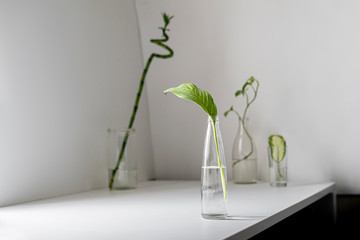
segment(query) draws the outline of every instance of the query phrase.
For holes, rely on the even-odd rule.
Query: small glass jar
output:
[[[287,185],[287,161],[288,151],[287,146],[284,157],[281,161],[274,160],[271,155],[271,149],[272,148],[268,147],[269,171],[270,179],[270,185],[276,187],[286,187]]]
[[[118,190],[127,189],[135,189],[137,186],[137,162],[134,154],[135,154],[134,148],[135,146],[135,129],[108,129],[108,164],[109,186],[112,189]]]

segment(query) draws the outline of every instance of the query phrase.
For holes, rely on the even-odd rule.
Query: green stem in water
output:
[[[222,166],[219,154],[219,150],[218,146],[217,135],[215,125],[215,121],[217,120],[213,119],[216,117],[211,116],[211,121],[214,134],[214,137],[216,148],[218,163],[218,165],[221,171],[221,179],[223,191],[224,197],[224,199],[227,199],[227,195],[226,184],[224,170]]]
[[[251,156],[254,151],[253,139],[252,138],[245,125],[245,119],[241,117],[239,113],[231,107],[226,113],[226,115],[230,112],[234,112],[238,117],[238,119],[241,123],[243,127],[245,133],[249,139],[250,143],[250,148],[251,148],[249,153],[244,157],[240,159],[235,160],[232,164],[233,166],[239,162],[243,160],[245,160]]]
[[[280,162],[277,162],[278,172],[280,178],[283,179],[284,178],[282,174],[281,175]]]
[[[153,43],[167,50],[169,54],[160,54],[152,53],[148,59],[144,69],[142,75],[139,86],[134,105],[132,114],[129,122],[128,129],[131,129],[133,126],[138,108],[139,103],[141,96],[147,73],[152,62],[153,58],[159,58],[164,59],[171,58],[174,54],[173,50],[163,43],[168,41],[169,37],[166,33],[169,29],[167,27],[173,17],[174,16],[169,16],[165,13],[163,13],[164,27],[159,28],[162,30],[163,38],[161,39],[155,39],[149,40]],[[118,159],[117,163],[114,169],[113,169],[111,178],[109,182],[109,188],[112,189],[115,177],[118,170],[126,148],[127,142],[129,136],[129,132],[127,132],[123,140],[122,147]]]

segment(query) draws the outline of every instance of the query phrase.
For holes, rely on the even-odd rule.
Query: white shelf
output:
[[[229,196],[228,207],[229,214],[238,220],[206,220],[201,218],[200,211],[200,181],[150,181],[141,183],[136,190],[116,191],[111,191],[107,189],[97,190],[24,204],[0,208],[0,239],[12,240],[73,239],[101,240],[124,239],[222,239],[235,235],[241,239],[245,239],[257,234],[330,193],[335,195],[335,183],[310,184],[298,183],[291,183],[285,188],[278,188],[270,187],[268,183],[261,183],[246,185],[236,185],[229,183],[228,192]],[[335,200],[331,205],[335,211]]]

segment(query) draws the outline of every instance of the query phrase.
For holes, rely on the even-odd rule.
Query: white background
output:
[[[360,96],[358,92],[360,73],[360,2],[349,0],[343,1],[307,0],[303,1],[281,0],[257,0],[253,1],[231,0],[222,1],[210,0],[185,1],[153,0],[138,0],[137,5],[145,57],[153,50],[150,45],[146,44],[146,39],[155,34],[157,30],[150,27],[162,23],[158,13],[166,10],[169,14],[176,15],[170,27],[170,44],[176,53],[173,59],[153,68],[154,78],[148,86],[151,125],[156,174],[158,178],[180,178],[199,179],[203,144],[206,126],[206,115],[200,107],[169,94],[164,97],[162,90],[179,85],[184,82],[191,82],[211,93],[217,105],[220,116],[220,124],[224,141],[228,168],[231,161],[231,148],[237,126],[235,115],[224,118],[222,114],[232,105],[240,108],[240,99],[235,99],[234,94],[252,74],[260,81],[258,97],[249,110],[249,115],[258,151],[259,165],[259,176],[261,180],[268,180],[266,148],[269,134],[281,134],[286,138],[289,148],[289,180],[328,181],[337,181],[338,192],[360,193],[359,177],[360,167],[358,145],[360,141],[360,113],[359,108]]]
[[[0,1],[0,169],[0,205],[48,197],[107,186],[107,166],[106,151],[107,129],[124,127],[128,125],[142,70],[142,59],[135,6],[133,0],[115,1],[64,0],[60,1],[26,0],[22,1]],[[138,145],[139,179],[144,180],[154,176],[146,91],[142,98],[135,124],[136,132],[136,141]]]
[[[161,93],[166,88],[177,86],[184,82],[192,82],[211,93],[218,107],[230,178],[231,148],[237,125],[235,116],[224,118],[221,114],[232,105],[240,107],[239,99],[234,99],[234,94],[252,74],[260,81],[259,97],[249,111],[251,127],[258,151],[260,180],[267,180],[266,138],[271,134],[281,134],[286,138],[289,148],[289,180],[336,181],[339,192],[360,193],[358,151],[360,114],[358,89],[360,54],[360,2],[353,0],[306,0],[302,1],[286,0],[224,0],[151,0],[61,1],[0,1],[0,204],[7,204],[98,188],[106,186],[106,129],[110,127],[122,127],[128,124],[144,61],[152,51],[159,51],[148,39],[160,37],[161,11],[176,15],[170,25],[170,44],[176,55],[171,59],[154,61],[151,67],[136,122],[140,180],[156,177],[160,179],[199,179],[203,144],[206,126],[206,114],[195,104]]]

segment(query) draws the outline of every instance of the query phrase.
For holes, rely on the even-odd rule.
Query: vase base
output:
[[[287,185],[287,183],[285,182],[270,182],[270,186],[275,187],[286,187]]]
[[[227,215],[228,214],[202,214],[202,217],[206,219],[216,219],[214,220],[226,219]]]
[[[136,186],[132,187],[134,186],[128,186],[124,187],[113,187],[112,190],[131,190],[136,189]]]
[[[257,183],[257,181],[232,181],[236,184],[253,184]]]
[[[136,169],[126,170],[119,169],[116,174],[114,180],[112,188],[112,190],[124,190],[135,189],[137,186],[137,171]],[[108,179],[110,183],[113,172],[113,171],[114,170],[109,168],[108,171]]]

